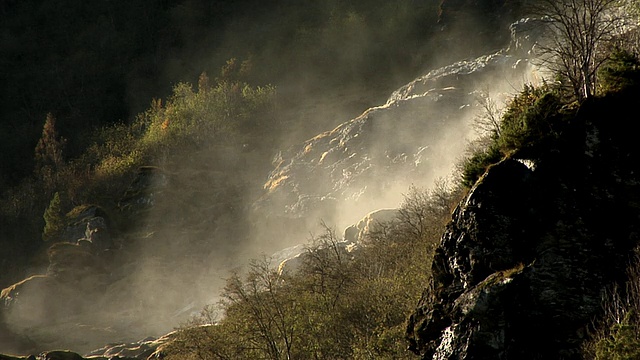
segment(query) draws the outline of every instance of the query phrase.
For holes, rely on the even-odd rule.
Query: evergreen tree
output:
[[[64,216],[62,211],[60,197],[57,191],[53,196],[48,207],[45,211],[43,216],[45,221],[45,226],[43,232],[42,237],[44,241],[49,241],[58,237],[61,235],[64,228]]]
[[[36,161],[35,174],[41,178],[48,185],[54,185],[58,173],[64,165],[63,151],[66,140],[58,135],[56,128],[56,118],[50,113],[48,113],[44,124],[42,134],[35,149],[35,159]]]
[[[65,141],[63,138],[59,137],[56,128],[56,118],[50,113],[48,113],[44,124],[41,138],[39,140],[35,150],[35,155],[38,166],[44,166],[51,165],[57,167],[61,166],[63,162],[62,152]]]

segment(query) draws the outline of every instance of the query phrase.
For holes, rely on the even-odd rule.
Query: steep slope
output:
[[[634,101],[640,93],[636,89],[587,101],[575,111],[564,110],[562,115],[553,115],[560,128],[557,139],[544,147],[535,158],[535,167],[528,168],[516,159],[506,159],[490,168],[458,206],[436,252],[432,268],[433,278],[410,320],[407,333],[413,351],[427,359],[579,359],[581,343],[591,322],[601,309],[601,297],[605,288],[615,282],[624,280],[624,271],[629,261],[632,249],[638,244],[640,184],[640,152],[634,142],[633,121]]]
[[[109,240],[124,246],[116,251],[97,251],[73,233],[49,252],[51,265],[45,274],[29,278],[5,289],[2,294],[2,316],[9,326],[2,330],[18,350],[26,352],[63,347],[85,352],[109,342],[132,342],[149,335],[161,335],[186,317],[201,304],[203,290],[211,298],[213,290],[205,285],[218,281],[237,258],[221,255],[206,257],[220,249],[227,239],[244,239],[246,229],[227,219],[232,211],[246,211],[232,208],[225,202],[205,202],[213,200],[196,192],[190,200],[192,214],[175,205],[176,199],[182,199],[181,186],[159,169],[142,167],[143,180],[133,180],[139,186],[123,195],[120,216],[137,223],[142,230],[128,236],[134,239],[133,245],[126,245],[131,239],[114,238]],[[274,248],[273,238],[286,237],[286,241],[298,243],[304,240],[319,218],[340,222],[337,227],[353,223],[372,209],[397,204],[410,184],[429,184],[438,176],[448,175],[457,156],[462,152],[469,129],[468,122],[478,110],[474,105],[478,91],[503,92],[528,79],[531,69],[527,53],[512,45],[511,49],[456,63],[430,72],[404,86],[392,94],[386,104],[372,108],[361,115],[284,153],[278,158],[265,187],[265,192],[246,221],[255,221],[260,231],[263,219],[278,226],[272,233],[259,231],[255,242]],[[194,155],[190,154],[190,161],[197,163],[197,170],[186,183],[205,183],[217,193],[234,193],[234,182],[222,176],[208,174]],[[205,158],[206,161],[228,162],[230,167],[254,168],[232,157],[227,157],[218,149],[216,158]],[[231,229],[220,236],[205,231],[216,221]],[[191,242],[180,241],[184,224],[190,224]],[[513,44],[521,44],[520,24],[513,25]],[[228,216],[212,220],[209,215],[214,206],[222,208],[214,213]],[[142,215],[154,211],[161,215],[154,221]],[[190,216],[208,226],[194,228]],[[194,289],[190,282],[197,282],[206,289]],[[150,192],[138,187],[147,183],[151,185]],[[82,239],[89,240],[91,235],[80,232]],[[80,223],[80,230],[86,229],[89,223]]]
[[[274,160],[274,168],[264,186],[265,193],[255,205],[259,215],[273,223],[303,223],[304,234],[321,219],[342,227],[354,222],[362,215],[375,208],[396,206],[401,199],[401,195],[410,185],[429,186],[436,178],[448,176],[467,144],[466,140],[473,138],[471,121],[482,110],[477,103],[481,94],[493,96],[497,99],[507,97],[524,83],[537,82],[542,79],[543,71],[531,64],[529,51],[537,34],[531,31],[531,20],[523,20],[511,25],[511,43],[509,48],[475,58],[461,61],[433,70],[400,88],[391,95],[386,104],[369,109],[359,116],[281,153]]]

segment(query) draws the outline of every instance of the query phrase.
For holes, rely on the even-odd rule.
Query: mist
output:
[[[152,166],[159,168],[163,179],[152,188],[153,202],[144,212],[120,215],[137,223],[133,228],[111,234],[120,247],[102,258],[108,279],[98,283],[93,294],[86,285],[42,281],[44,285],[22,290],[24,301],[19,309],[4,315],[8,330],[17,335],[29,335],[34,343],[0,349],[4,352],[62,347],[86,353],[109,342],[130,342],[149,336],[158,337],[186,323],[207,305],[216,304],[231,271],[240,271],[249,261],[309,241],[311,235],[321,232],[323,222],[341,234],[343,230],[374,209],[399,207],[411,186],[427,189],[438,179],[453,179],[457,165],[475,134],[471,124],[482,110],[476,100],[479,91],[504,99],[518,92],[522,84],[532,82],[530,65],[516,67],[516,58],[506,54],[479,60],[474,57],[505,44],[504,36],[490,37],[497,29],[477,31],[481,21],[439,20],[437,1],[419,5],[409,1],[393,5],[373,0],[372,4],[341,6],[336,2],[299,5],[293,2],[239,10],[214,34],[201,25],[189,29],[189,21],[178,28],[184,47],[168,55],[159,76],[166,83],[195,82],[203,71],[212,78],[221,77],[220,69],[232,57],[253,65],[242,81],[258,85],[275,84],[277,91],[276,117],[278,133],[250,139],[242,143],[224,142],[176,151]],[[151,98],[143,79],[131,78],[128,89],[129,106],[135,110]],[[177,6],[172,15],[184,20],[200,17]]]

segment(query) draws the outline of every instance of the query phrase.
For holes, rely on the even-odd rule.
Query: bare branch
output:
[[[620,34],[625,23],[625,12],[621,10],[623,3],[618,0],[540,0],[532,10],[534,14],[548,20],[545,24],[548,30],[547,41],[538,47],[543,62],[552,70],[567,80],[576,98],[582,100],[592,96],[596,89],[596,72],[606,59],[606,44],[612,41],[615,36]]]

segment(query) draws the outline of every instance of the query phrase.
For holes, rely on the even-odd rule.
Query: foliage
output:
[[[609,58],[598,71],[600,91],[604,94],[614,92],[622,91],[640,85],[640,61],[636,55],[621,49],[615,49]]]
[[[549,138],[556,136],[558,126],[556,116],[562,105],[558,95],[547,86],[535,87],[526,84],[523,89],[508,106],[502,119],[501,126],[502,131],[497,143],[503,153],[517,152],[516,156],[522,156],[529,159],[536,159],[541,144],[546,143]]]
[[[43,216],[45,221],[45,226],[43,231],[42,238],[45,241],[55,240],[62,234],[65,225],[64,220],[64,215],[62,210],[61,205],[60,197],[58,192],[56,192],[53,197]]]
[[[424,63],[416,61],[422,57],[435,57],[427,47],[417,46],[436,31],[437,3],[419,4],[409,1],[390,3],[378,0],[355,4],[332,1],[324,3],[300,2],[268,2],[253,0],[224,1],[196,0],[154,0],[144,3],[116,0],[89,6],[76,1],[62,0],[55,6],[35,0],[0,3],[0,62],[4,71],[0,75],[0,82],[7,85],[0,90],[0,116],[3,120],[0,133],[0,152],[19,155],[0,159],[0,182],[15,185],[29,175],[33,167],[29,161],[40,130],[40,120],[49,112],[56,114],[62,126],[59,130],[69,141],[67,152],[73,158],[80,156],[90,144],[90,134],[96,129],[120,122],[128,122],[145,109],[151,97],[164,97],[172,91],[173,84],[197,79],[200,71],[216,72],[229,58],[251,56],[254,72],[241,80],[255,84],[277,84],[319,87],[318,95],[335,86],[348,87],[347,79],[380,87],[381,77],[389,73],[388,82],[394,82],[394,71],[404,78]],[[302,92],[291,91],[291,104],[307,101]],[[389,90],[386,84],[377,94],[384,97]]]
[[[182,83],[175,86],[173,93],[164,106],[159,103],[137,119],[147,129],[141,140],[143,145],[161,151],[165,156],[168,149],[189,144],[201,145],[207,141],[216,138],[222,141],[229,141],[228,137],[235,138],[240,142],[245,134],[258,134],[267,129],[274,131],[273,112],[272,102],[275,95],[275,90],[272,86],[260,87],[252,87],[245,83],[233,82],[223,80],[214,87],[209,87],[201,83],[202,88],[195,92],[190,84]]]
[[[63,151],[66,140],[58,135],[56,127],[56,118],[50,113],[48,113],[43,127],[42,134],[35,149],[35,159],[36,165],[35,174],[44,180],[48,188],[54,187],[57,180],[57,174],[62,171],[65,164],[63,156]]]
[[[620,0],[538,0],[532,7],[535,14],[546,19],[545,24],[548,29],[547,43],[542,44],[539,48],[545,62],[557,75],[568,81],[571,90],[577,100],[586,99],[595,94],[596,88],[596,75],[599,68],[606,59],[606,44],[612,41],[615,35],[621,32],[622,27],[625,23],[623,18],[624,14]]]
[[[509,102],[500,118],[497,117],[497,109],[492,105],[485,105],[484,108],[489,114],[476,118],[476,127],[488,131],[469,151],[458,166],[461,176],[462,185],[470,187],[481,177],[489,166],[496,163],[506,156],[530,160],[539,160],[543,155],[553,151],[554,145],[560,135],[564,123],[562,114],[564,110],[564,102],[559,91],[546,84],[539,87],[527,85]]]
[[[603,309],[602,316],[596,321],[588,339],[583,346],[583,354],[586,359],[603,360],[607,359],[622,360],[638,359],[640,356],[640,254],[636,248],[636,253],[627,270],[627,280],[623,287],[614,286],[607,291],[602,303]]]
[[[24,181],[20,186],[3,190],[0,199],[4,206],[0,208],[0,226],[3,230],[0,244],[12,242],[14,238],[25,237],[20,247],[4,245],[6,255],[18,263],[42,244],[38,240],[43,237],[42,228],[46,226],[44,239],[52,238],[58,230],[53,213],[47,216],[47,224],[43,223],[43,210],[50,206],[54,191],[60,191],[62,207],[90,203],[99,205],[115,216],[119,201],[132,181],[137,169],[144,165],[164,166],[169,172],[192,168],[199,171],[201,157],[224,159],[206,168],[218,169],[220,175],[223,165],[225,173],[232,177],[243,164],[239,161],[231,167],[226,164],[235,162],[233,158],[226,160],[220,149],[235,148],[234,153],[261,158],[253,161],[268,164],[265,159],[271,152],[271,134],[280,130],[274,112],[275,88],[271,86],[253,87],[248,84],[227,80],[205,81],[206,73],[200,82],[201,89],[195,92],[189,83],[177,84],[173,93],[166,101],[153,100],[149,109],[130,123],[118,123],[102,127],[89,137],[91,144],[78,158],[64,158],[65,140],[58,134],[56,119],[50,113],[47,117],[34,156],[37,166],[33,177]],[[194,192],[211,189],[212,179],[201,180],[188,188]],[[225,201],[238,201],[236,183],[229,183]],[[218,222],[238,214],[227,210],[216,216]],[[241,209],[240,204],[234,203],[230,208]],[[193,196],[202,202],[209,198]],[[243,178],[241,183],[257,180]],[[10,249],[25,253],[18,256]],[[249,151],[257,148],[264,151]],[[242,148],[245,143],[249,149]]]
[[[174,87],[172,95],[164,102],[160,99],[154,99],[149,109],[137,117],[136,121],[130,124],[117,124],[104,127],[96,136],[93,144],[76,164],[76,169],[90,167],[93,171],[91,175],[98,185],[111,188],[106,192],[114,200],[124,192],[124,187],[128,185],[129,174],[142,165],[171,166],[187,153],[199,151],[214,144],[242,144],[252,140],[255,147],[267,131],[277,131],[278,127],[274,117],[274,108],[275,90],[272,86],[252,87],[245,83],[223,81],[210,85],[207,75],[203,73],[199,82],[199,90],[195,91],[190,83],[179,83]],[[93,194],[105,192],[96,189],[91,191]]]
[[[464,158],[459,166],[461,174],[461,184],[469,188],[473,186],[478,179],[483,175],[489,166],[498,162],[504,157],[496,143],[491,145],[485,148],[480,148],[472,150],[471,154]]]
[[[396,220],[383,224],[362,243],[350,252],[332,230],[325,225],[325,233],[311,238],[311,243],[302,256],[303,261],[297,271],[280,272],[265,258],[251,263],[243,276],[239,271],[230,277],[223,292],[224,300],[220,308],[224,316],[219,321],[206,310],[196,323],[201,326],[188,325],[181,330],[179,339],[166,349],[167,359],[225,359],[244,358],[269,359],[411,359],[404,346],[405,321],[430,274],[430,260],[435,245],[453,206],[460,196],[460,192],[441,181],[430,191],[411,188],[401,208],[401,214]]]
[[[629,360],[638,359],[640,356],[640,340],[638,337],[639,330],[637,324],[633,324],[629,318],[632,313],[628,313],[620,323],[613,324],[609,330],[609,337],[601,339],[595,344],[595,359]]]

